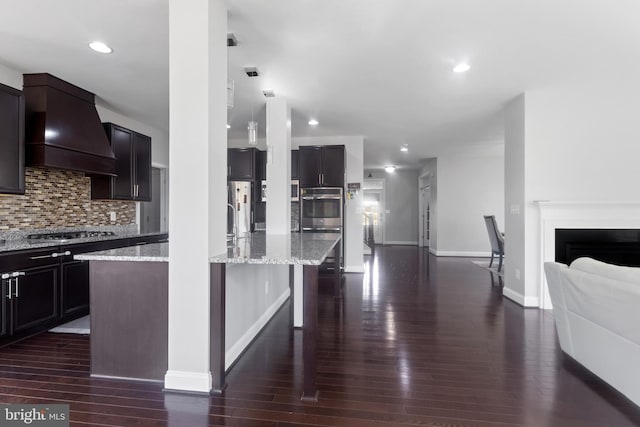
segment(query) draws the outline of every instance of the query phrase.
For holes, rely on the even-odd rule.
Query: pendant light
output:
[[[250,145],[257,145],[257,134],[258,124],[255,120],[254,122],[253,109],[253,104],[252,107],[252,118],[250,122],[248,122],[248,141]]]

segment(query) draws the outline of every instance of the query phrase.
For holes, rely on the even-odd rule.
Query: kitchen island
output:
[[[303,383],[302,400],[316,402],[318,398],[318,391],[316,387],[316,358],[318,287],[318,268],[335,247],[334,280],[334,296],[339,297],[341,290],[340,263],[340,233],[293,233],[289,235],[273,235],[262,233],[252,233],[247,237],[239,239],[228,248],[227,252],[210,258],[211,268],[210,276],[211,286],[211,317],[210,340],[211,367],[213,378],[212,394],[223,394],[226,385],[225,380],[225,268],[226,264],[244,264],[303,265]],[[290,300],[292,305],[294,288],[290,272]],[[293,315],[290,321],[293,328]]]
[[[162,243],[97,252],[76,256],[76,259],[90,260],[91,290],[91,375],[96,376],[119,377],[162,381],[167,370],[168,292],[168,243]],[[334,247],[339,251],[340,235],[332,233],[293,233],[289,235],[270,235],[263,233],[253,233],[230,244],[226,252],[210,258],[210,367],[213,379],[212,394],[223,394],[225,385],[226,264],[302,265],[303,269],[303,346],[304,380],[302,400],[317,401],[318,394],[315,383],[316,371],[317,299],[318,269]],[[335,265],[335,293],[340,294],[340,267]],[[290,279],[290,300],[293,301],[293,283]],[[339,261],[339,252],[335,259]]]
[[[168,243],[158,243],[138,246],[134,246],[76,255],[75,260],[89,260],[90,286],[91,349],[91,376],[163,381],[168,365],[168,343],[167,339],[168,323]]]

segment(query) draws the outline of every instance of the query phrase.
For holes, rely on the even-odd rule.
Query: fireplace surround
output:
[[[556,230],[572,230],[568,235],[573,238],[573,234],[577,235],[582,234],[587,237],[578,237],[570,249],[570,257],[588,250],[592,253],[598,252],[594,258],[609,262],[607,258],[613,251],[615,256],[630,252],[623,257],[633,258],[634,251],[638,251],[638,257],[640,261],[640,243],[634,242],[640,234],[640,202],[595,202],[535,201],[539,214],[539,227],[537,271],[538,289],[538,307],[548,309],[552,308],[544,272],[544,263],[551,261],[565,262],[567,254],[558,254],[564,257],[564,261],[556,257]],[[620,241],[610,243],[608,250],[606,245],[599,250],[589,248],[585,241],[598,242],[598,239],[612,238]],[[628,261],[621,264],[632,265]],[[599,233],[603,236],[596,237]]]

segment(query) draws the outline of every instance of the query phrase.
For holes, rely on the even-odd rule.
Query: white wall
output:
[[[226,268],[226,319],[225,366],[226,370],[233,363],[288,298],[289,294],[289,265],[282,265],[228,264]]]
[[[525,200],[525,95],[521,94],[506,105],[504,115],[505,145],[505,237],[505,256],[507,260],[504,265],[504,282],[503,293],[510,298],[524,305],[525,285],[525,275],[536,266],[525,268],[526,253],[536,249],[525,246],[525,215],[529,215],[526,209]],[[528,240],[535,239],[535,235],[530,235]]]
[[[7,67],[0,64],[0,83],[7,85],[19,90],[23,90],[23,80],[22,73]]]
[[[371,172],[372,178],[385,179],[385,199],[384,203],[386,211],[384,215],[384,244],[405,244],[414,245],[418,244],[418,201],[419,197],[418,182],[418,170],[397,170],[392,173],[388,173],[383,170],[365,170],[367,175]]]
[[[500,229],[504,231],[504,155],[502,143],[480,148],[471,148],[457,153],[437,156],[437,202],[438,216],[436,221],[437,235],[436,255],[453,256],[490,256],[490,244],[483,215],[495,215]]]
[[[524,218],[515,222],[523,225],[523,230],[509,230],[513,226],[508,221],[506,231],[508,247],[518,246],[524,254],[512,259],[509,252],[505,288],[521,294],[510,296],[522,305],[538,305],[539,239],[538,213],[533,201],[538,200],[563,201],[640,201],[638,160],[640,156],[640,127],[637,120],[640,109],[640,97],[630,95],[637,85],[635,76],[617,75],[615,79],[608,78],[585,80],[574,79],[559,86],[543,88],[527,92],[524,97],[506,106],[506,128],[514,131],[506,142],[513,150],[506,159],[507,164],[522,157],[524,161],[521,168],[512,167],[506,170],[506,181],[516,183],[507,195],[507,205],[518,203],[518,199],[522,199]],[[522,284],[518,281],[512,268],[521,270]],[[523,144],[518,138],[522,126],[524,130]]]

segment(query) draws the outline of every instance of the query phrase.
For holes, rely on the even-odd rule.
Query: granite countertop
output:
[[[0,253],[19,250],[44,248],[49,247],[54,247],[84,243],[114,240],[157,235],[166,234],[166,232],[141,233],[131,230],[125,230],[121,231],[117,231],[115,235],[111,236],[100,236],[72,239],[66,241],[62,243],[58,241],[46,240],[30,240],[26,238],[27,232],[24,232],[24,238],[2,239],[5,242],[0,244]],[[50,230],[35,230],[27,233],[30,234],[37,234],[51,232]],[[85,230],[93,231],[94,227],[86,227]]]
[[[73,256],[75,260],[104,261],[129,261],[152,262],[169,262],[169,243],[155,243],[153,244],[141,245],[87,253]]]
[[[340,239],[340,233],[292,233],[288,235],[268,235],[263,232],[255,232],[246,237],[240,238],[229,247],[226,253],[217,255],[210,258],[210,263],[240,264],[244,263],[251,264],[286,264],[309,265],[321,265],[331,250]]]

